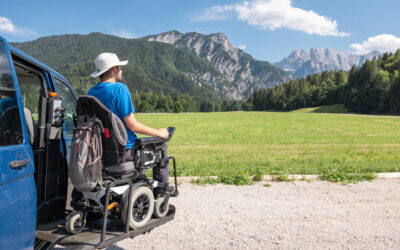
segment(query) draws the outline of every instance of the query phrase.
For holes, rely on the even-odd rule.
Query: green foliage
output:
[[[250,185],[254,184],[247,175],[243,174],[236,174],[234,175],[226,175],[218,176],[217,180],[218,180],[219,183],[231,185]]]
[[[253,181],[258,182],[263,180],[263,172],[260,168],[256,168],[253,176]]]
[[[191,183],[201,185],[210,184],[214,185],[219,183],[223,184],[240,186],[241,185],[250,185],[254,184],[247,175],[238,173],[238,174],[227,175],[223,175],[216,177],[218,178],[205,177],[201,177],[195,180],[192,180]]]
[[[267,187],[271,187],[271,184],[270,183],[266,183],[262,186]]]
[[[289,177],[287,174],[277,174],[279,175],[274,175],[272,179],[275,181],[280,182],[290,182],[294,180],[290,178]]]
[[[259,90],[252,94],[248,101],[249,105],[255,110],[292,110],[301,108],[335,104],[343,102],[341,93],[344,91],[344,87],[347,83],[347,73],[343,71],[333,72],[335,71],[325,71],[323,73],[309,76],[305,78],[294,80],[267,90]]]
[[[175,113],[179,113],[183,111],[183,109],[182,105],[178,100],[176,103],[175,101],[174,107],[174,111]]]
[[[322,172],[320,179],[332,182],[338,182],[346,184],[347,183],[356,183],[362,181],[372,181],[376,176],[375,174],[368,172],[361,172],[358,170],[350,172],[344,168],[341,168],[337,169],[328,169]]]
[[[370,113],[375,114],[379,113],[394,114],[400,114],[400,94],[398,90],[399,75],[398,70],[400,66],[400,50],[394,55],[390,54],[386,54],[381,58],[370,61],[368,60],[364,63],[360,69],[353,67],[350,71],[348,85],[344,94],[344,101],[345,105],[351,111],[362,113]]]

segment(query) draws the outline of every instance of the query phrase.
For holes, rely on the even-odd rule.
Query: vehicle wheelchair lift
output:
[[[105,248],[127,238],[133,238],[136,236],[149,232],[154,228],[162,225],[174,219],[175,215],[175,207],[169,203],[169,209],[166,216],[159,218],[153,218],[145,225],[138,229],[130,229],[129,222],[131,218],[132,214],[127,210],[126,222],[124,223],[120,220],[114,220],[108,219],[108,213],[109,201],[107,198],[103,211],[103,218],[90,222],[84,228],[81,233],[75,234],[68,233],[65,228],[65,219],[62,219],[39,225],[36,231],[35,237],[39,240],[35,245],[35,249],[50,249],[57,245],[72,249],[100,249]],[[112,186],[127,184],[129,185],[129,195],[128,206],[130,206],[132,199],[131,194],[134,188],[134,183],[132,183],[131,179],[114,180],[107,186],[106,197],[110,196]],[[173,162],[175,189],[171,196],[174,197],[178,196],[176,170],[176,162],[174,157],[169,157],[167,158]]]
[[[129,223],[126,223],[127,226],[122,226],[122,223],[118,225],[113,225],[110,222],[107,226],[107,230],[101,227],[101,221],[97,221],[99,223],[91,228],[78,234],[74,235],[67,233],[64,226],[65,220],[61,220],[42,225],[37,229],[35,237],[43,241],[42,244],[51,243],[45,248],[50,249],[57,245],[68,248],[75,249],[99,249],[108,247],[117,242],[127,238],[131,238],[150,231],[154,228],[162,225],[174,219],[175,213],[175,208],[173,205],[169,205],[169,212],[165,217],[159,218],[152,218],[149,223],[142,227],[143,228],[133,230],[129,229]]]

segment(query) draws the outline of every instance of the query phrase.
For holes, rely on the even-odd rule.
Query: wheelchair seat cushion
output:
[[[119,175],[125,175],[133,173],[135,170],[135,166],[134,161],[127,161],[118,165],[113,165],[105,167],[103,169],[106,173],[112,175],[112,176]]]

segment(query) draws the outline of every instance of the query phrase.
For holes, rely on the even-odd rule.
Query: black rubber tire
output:
[[[65,223],[65,228],[67,232],[72,234],[76,234],[80,233],[84,229],[86,222],[86,220],[81,212],[73,211],[73,212],[69,214],[66,218]]]
[[[169,199],[165,211],[163,210],[162,209],[163,204],[165,199],[165,197],[158,197],[155,201],[155,203],[153,215],[158,218],[160,218],[164,217],[168,214],[169,208]]]
[[[150,220],[152,216],[154,208],[154,197],[153,193],[151,189],[145,186],[140,186],[132,192],[131,207],[129,208],[129,212],[131,215],[129,226],[133,229],[138,229],[146,225]],[[123,206],[121,212],[121,218],[124,223],[128,220],[126,218],[128,207],[128,198],[129,194],[123,196]],[[142,202],[146,206],[142,208],[147,211],[141,211],[142,207],[141,209],[140,205]]]

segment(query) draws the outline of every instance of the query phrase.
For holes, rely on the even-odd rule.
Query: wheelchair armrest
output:
[[[153,144],[157,144],[165,142],[168,142],[172,137],[175,131],[175,127],[168,127],[167,132],[168,130],[169,135],[167,139],[163,139],[159,137],[149,137],[137,139],[137,144],[141,146],[146,145]]]
[[[165,140],[159,137],[145,137],[147,138],[143,138],[137,139],[137,144],[142,146],[143,145],[156,144],[163,143]]]

